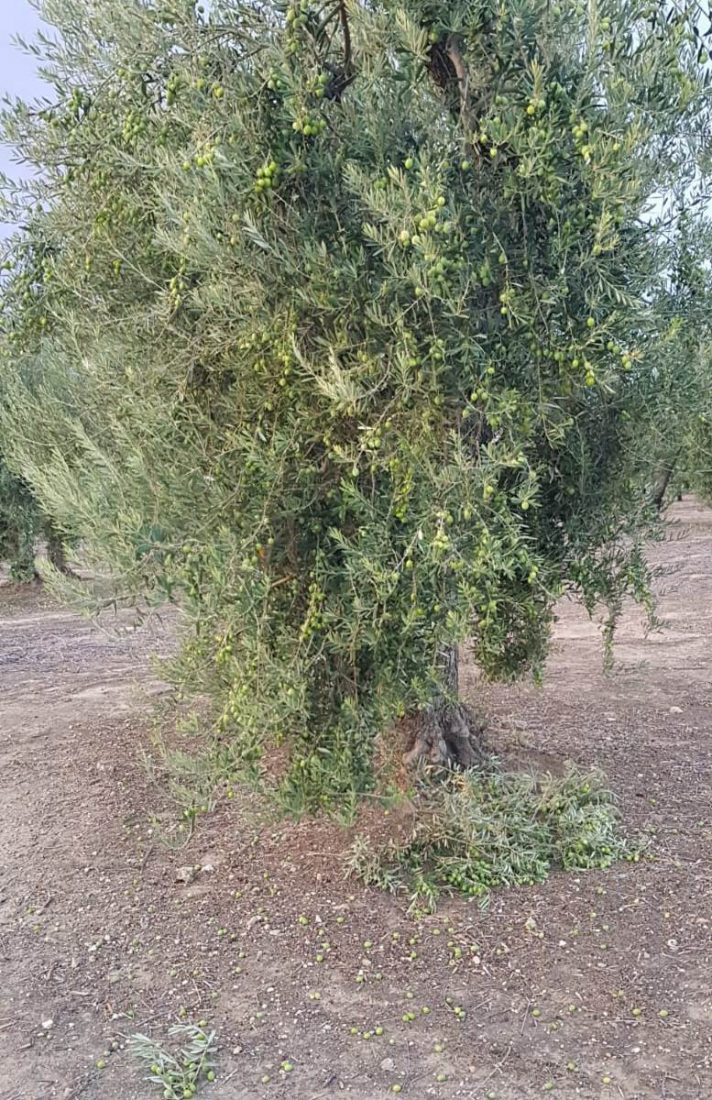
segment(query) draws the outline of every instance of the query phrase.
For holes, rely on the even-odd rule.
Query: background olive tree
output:
[[[656,508],[661,509],[684,490],[691,490],[704,500],[712,500],[712,227],[708,221],[690,218],[683,212],[677,223],[666,292],[659,303],[666,323],[656,355],[657,361],[650,380],[651,392],[648,404],[648,429],[644,434],[644,443],[654,475],[652,494]]]
[[[8,565],[11,578],[20,581],[28,581],[35,579],[35,546],[39,521],[39,514],[34,500],[26,485],[10,471],[0,458],[0,561]]]
[[[615,613],[626,593],[648,598],[641,543],[650,523],[650,468],[637,445],[651,405],[651,373],[669,320],[663,307],[672,251],[654,213],[661,196],[700,189],[709,158],[711,82],[694,10],[684,3],[466,2],[214,3],[207,12],[184,0],[46,0],[41,9],[58,34],[38,47],[54,97],[44,105],[15,104],[4,115],[4,135],[37,172],[20,205],[25,232],[12,243],[3,314],[3,449],[61,531],[81,540],[90,563],[110,568],[118,595],[177,600],[193,625],[174,675],[213,697],[219,728],[249,763],[281,744],[289,750],[281,784],[311,806],[368,786],[378,736],[401,740],[411,759],[473,763],[478,753],[476,722],[457,696],[457,645],[467,641],[486,676],[509,677],[542,667],[555,599],[568,590]]]

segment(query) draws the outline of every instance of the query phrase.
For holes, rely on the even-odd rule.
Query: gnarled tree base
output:
[[[431,766],[468,768],[484,763],[486,756],[483,737],[483,728],[467,706],[461,703],[443,704],[424,710],[409,721],[410,746],[404,757],[404,762],[411,767],[421,762]]]
[[[408,736],[408,748],[403,761],[410,766],[423,762],[432,766],[470,768],[485,761],[486,757],[482,725],[468,706],[458,700],[459,680],[459,657],[457,648],[453,647],[442,653],[444,694],[442,699],[415,715],[411,716],[407,722]]]

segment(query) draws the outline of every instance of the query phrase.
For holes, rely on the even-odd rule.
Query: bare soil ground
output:
[[[496,893],[487,912],[461,898],[445,902],[436,916],[414,924],[402,902],[343,880],[339,856],[346,838],[327,822],[259,824],[237,797],[203,817],[184,850],[167,848],[149,819],[170,820],[171,804],[141,762],[158,684],[147,657],[163,641],[154,634],[113,638],[48,603],[38,590],[3,589],[0,603],[0,1100],[144,1100],[156,1095],[124,1047],[127,1035],[139,1030],[162,1038],[175,1019],[209,1019],[220,1040],[218,1079],[199,1092],[209,1100],[378,1098],[399,1086],[404,1097],[521,1099],[550,1092],[565,1098],[707,1100],[712,1091],[712,513],[688,499],[671,511],[670,539],[650,552],[666,570],[658,585],[666,631],[644,638],[640,612],[631,611],[620,626],[614,672],[603,674],[599,632],[574,605],[562,605],[545,685],[485,689],[492,744],[511,764],[558,770],[566,759],[604,768],[622,804],[627,830],[653,830],[652,860],[617,865],[608,872],[554,875],[544,886]],[[175,879],[183,864],[203,867],[187,885]],[[483,700],[473,674],[468,689]]]

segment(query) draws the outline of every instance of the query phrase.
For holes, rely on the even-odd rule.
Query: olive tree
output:
[[[673,494],[688,488],[707,501],[712,495],[712,225],[706,220],[691,220],[684,210],[678,219],[671,256],[667,291],[658,304],[662,312],[661,337],[655,349],[655,365],[649,380],[648,411],[648,428],[643,434],[643,450],[654,473],[652,496],[655,507],[661,511]]]
[[[37,568],[38,541],[44,543],[48,559],[54,569],[64,574],[68,573],[64,537],[43,509],[27,480],[12,464],[3,451],[0,437],[0,562],[8,566],[11,578],[20,582],[37,581],[40,577]],[[35,266],[29,259],[38,253],[36,242],[16,242],[13,251],[14,260],[0,265],[0,308],[15,315],[10,327],[16,331],[13,343],[17,341],[17,329],[23,330],[23,354],[37,347],[39,334],[43,332],[46,322],[42,309],[38,310],[32,291],[37,282]],[[22,269],[9,285],[4,283],[3,274],[14,269],[16,262]],[[6,404],[6,414],[12,417],[11,407]],[[18,320],[18,311],[22,311],[22,322]],[[3,382],[0,377],[0,395]]]
[[[469,765],[478,758],[477,723],[457,695],[458,646],[467,643],[485,676],[510,677],[542,668],[555,600],[567,590],[616,610],[626,592],[645,599],[647,576],[639,547],[649,513],[645,480],[634,458],[661,316],[650,303],[663,292],[667,247],[653,213],[658,196],[699,183],[709,151],[709,76],[692,11],[683,3],[602,2],[373,0],[222,0],[205,9],[186,0],[45,0],[41,11],[58,32],[37,46],[55,94],[43,104],[13,104],[4,115],[4,134],[37,173],[21,201],[25,243],[14,241],[3,316],[4,436],[11,461],[62,529],[80,538],[91,561],[111,568],[117,592],[177,601],[191,623],[176,676],[213,696],[219,727],[249,761],[285,745],[281,782],[311,803],[368,785],[375,745],[403,744],[409,759]]]
[[[10,576],[15,580],[24,581],[35,579],[35,544],[38,522],[38,515],[35,503],[25,484],[13,474],[0,459],[0,561],[9,565]]]

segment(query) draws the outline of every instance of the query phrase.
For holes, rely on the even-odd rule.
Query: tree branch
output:
[[[452,113],[457,114],[468,129],[474,131],[476,127],[474,113],[470,97],[470,75],[464,56],[461,36],[452,34],[434,43],[429,52],[429,69],[431,77],[447,96]]]
[[[461,116],[468,125],[472,125],[472,113],[469,98],[469,73],[462,53],[460,41],[458,35],[449,35],[446,41],[445,49],[457,79],[459,91]]]
[[[344,71],[348,76],[351,71],[352,46],[351,41],[350,30],[345,0],[338,0],[338,7],[344,42]]]
[[[327,63],[326,67],[332,75],[325,90],[325,98],[339,102],[344,92],[353,81],[354,77],[352,62],[352,47],[346,0],[337,0],[336,7],[342,31],[344,50],[343,62],[338,66]]]

